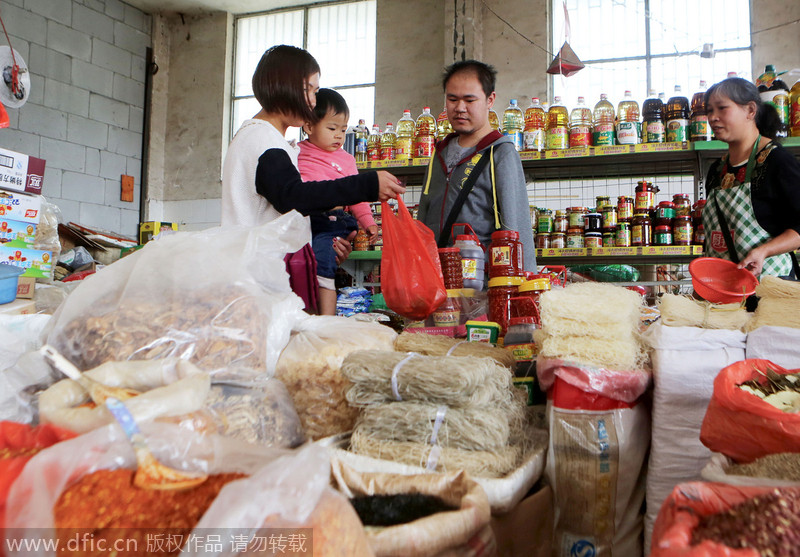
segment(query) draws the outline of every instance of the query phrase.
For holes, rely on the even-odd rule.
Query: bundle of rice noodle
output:
[[[760,299],[753,317],[747,327],[748,331],[764,326],[772,326],[800,328],[800,282],[790,281],[771,276],[763,276],[755,292]]]
[[[451,407],[476,407],[497,406],[508,407],[511,399],[512,375],[508,369],[489,358],[481,358],[410,355],[404,353],[379,351],[355,351],[346,357],[340,371],[355,385],[348,390],[346,397],[351,405],[362,406],[399,400],[426,402],[432,404],[445,404]]]
[[[639,369],[646,363],[647,354],[639,334],[642,299],[640,295],[628,289],[602,283],[576,283],[562,289],[552,290],[541,296],[540,305],[542,329],[535,332],[535,340],[541,348],[538,355],[617,370]]]
[[[353,431],[375,440],[407,442],[425,444],[434,442],[442,447],[476,450],[497,450],[507,446],[513,424],[516,428],[521,427],[523,415],[511,416],[501,409],[477,408],[452,408],[415,402],[394,402],[370,406],[363,410]]]
[[[671,294],[664,294],[661,298],[659,304],[662,323],[667,326],[680,327],[698,327],[708,329],[717,329],[740,330],[746,325],[750,317],[745,308],[740,304],[713,304],[707,301],[694,299],[690,297]]]
[[[485,357],[492,358],[498,363],[512,370],[516,367],[516,362],[512,353],[508,350],[496,347],[488,343],[480,342],[468,342],[439,335],[431,335],[420,333],[414,333],[404,332],[399,335],[395,341],[395,350],[402,352],[414,352],[425,355],[436,356],[456,356],[463,357],[467,356],[479,358]]]
[[[350,449],[355,453],[374,458],[392,461],[412,466],[427,468],[430,462],[432,471],[439,472],[447,472],[457,470],[464,470],[469,474],[476,477],[495,478],[504,476],[516,468],[526,450],[524,444],[510,445],[491,451],[467,450],[444,447],[434,449],[433,445],[407,442],[378,440],[356,429],[351,436]]]

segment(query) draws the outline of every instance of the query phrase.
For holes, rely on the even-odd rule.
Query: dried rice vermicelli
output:
[[[771,276],[764,276],[756,289],[756,295],[760,297],[758,306],[747,327],[748,332],[762,326],[772,326],[800,328],[800,283],[786,280]]]
[[[400,400],[428,402],[434,404],[445,404],[452,407],[479,406],[506,404],[513,386],[511,372],[491,358],[416,355],[410,359],[406,353],[378,351],[359,351],[349,354],[342,366],[342,373],[355,384],[347,393],[347,400],[351,405],[361,406],[398,400],[395,396],[392,377],[395,367],[402,362],[395,377],[395,383]]]
[[[643,344],[637,339],[599,339],[586,336],[556,336],[550,335],[544,330],[537,330],[534,334],[535,341],[541,348],[539,354],[541,356],[617,370],[627,370],[640,369],[646,364],[648,356]]]
[[[664,325],[676,327],[682,326],[691,327],[699,327],[709,329],[719,329],[740,330],[746,325],[750,317],[745,308],[740,304],[713,304],[707,301],[696,300],[689,297],[670,294],[664,294],[660,300],[659,307],[661,314],[661,320]]]
[[[521,461],[524,451],[522,445],[509,445],[493,451],[466,450],[453,448],[442,448],[436,464],[435,472],[445,472],[457,470],[464,470],[472,476],[493,478],[502,477],[516,468]],[[352,434],[350,449],[354,453],[404,464],[426,468],[432,448],[429,444],[406,442],[377,440],[356,430]]]
[[[511,415],[502,409],[478,408],[445,408],[444,416],[436,434],[436,443],[443,447],[458,448],[472,450],[497,450],[506,446],[509,442],[512,424],[517,429],[521,429],[524,417],[520,407],[519,416]],[[427,444],[432,440],[440,406],[413,402],[394,402],[365,407],[356,423],[354,430],[365,437],[369,437],[375,440],[413,442]]]
[[[640,326],[640,317],[643,297],[633,291],[612,285],[597,283],[575,283],[563,289],[552,290],[542,295],[540,302],[540,310],[543,328],[550,334],[556,336],[592,336],[598,338],[627,338],[637,334]]]
[[[439,335],[431,335],[420,333],[412,333],[404,332],[399,335],[395,342],[395,350],[402,352],[416,352],[424,355],[437,356],[442,356],[446,355],[463,357],[467,356],[478,357],[489,357],[508,368],[513,369],[517,366],[513,355],[509,350],[495,347],[487,343],[479,342],[466,342]]]
[[[760,298],[791,298],[796,300],[800,300],[800,282],[793,281],[789,281],[765,274],[761,279],[760,283],[756,288],[756,295]]]

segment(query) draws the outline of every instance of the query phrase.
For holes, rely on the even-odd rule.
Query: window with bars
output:
[[[593,107],[602,93],[606,93],[615,108],[627,89],[640,104],[647,98],[649,91],[664,92],[667,99],[673,95],[675,85],[680,85],[683,95],[690,98],[697,90],[701,79],[709,85],[724,79],[731,70],[746,79],[751,79],[750,0],[552,0],[552,43],[555,50],[565,41],[564,1],[569,14],[570,30],[570,45],[586,67],[571,77],[554,76],[552,90],[569,107],[576,105],[578,96],[584,96],[587,105]],[[704,44],[712,44],[714,57],[701,57]]]
[[[376,43],[376,0],[361,0],[326,4],[238,17],[235,22],[234,83],[232,90],[232,109],[231,136],[244,121],[257,113],[261,108],[253,95],[251,80],[256,67],[265,50],[274,45],[287,44],[305,48],[315,57],[321,67],[320,86],[335,89],[346,98],[350,111],[350,124],[354,124],[362,117],[368,122],[374,121]],[[286,134],[293,138],[297,131],[290,129]]]

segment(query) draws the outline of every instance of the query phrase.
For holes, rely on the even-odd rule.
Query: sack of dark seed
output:
[[[800,488],[741,487],[716,483],[693,482],[678,485],[663,504],[654,527],[650,557],[800,557]]]

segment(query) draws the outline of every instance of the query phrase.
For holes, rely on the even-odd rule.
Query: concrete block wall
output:
[[[0,11],[13,47],[22,55],[30,70],[31,90],[28,102],[18,109],[8,109],[11,127],[0,130],[0,146],[47,160],[42,195],[59,206],[64,219],[134,237],[138,227],[141,174],[145,68],[146,49],[151,43],[151,17],[119,0],[1,0]],[[134,176],[134,202],[120,202],[121,178],[123,174]]]

